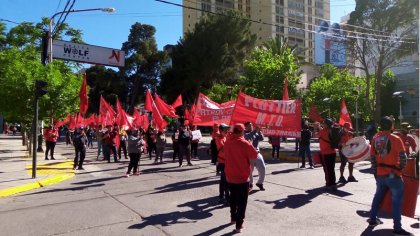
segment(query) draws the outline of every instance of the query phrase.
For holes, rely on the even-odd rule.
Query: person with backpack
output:
[[[319,141],[321,157],[321,160],[325,176],[326,184],[326,190],[331,190],[335,191],[336,189],[335,163],[336,155],[336,150],[333,145],[331,139],[332,141],[332,128],[334,124],[333,120],[330,118],[326,118],[323,122],[319,128]]]
[[[345,167],[348,161],[346,157],[343,155],[342,150],[343,147],[347,141],[353,138],[353,133],[351,132],[350,123],[346,122],[345,122],[343,126],[343,131],[339,147],[339,154],[341,163],[340,168],[340,176],[339,181],[340,183],[353,182],[358,182],[353,175],[353,173],[354,163],[349,162],[348,168],[349,172],[349,176],[347,180],[347,182],[343,175]]]
[[[376,182],[376,191],[373,199],[368,222],[371,228],[383,223],[377,216],[378,210],[388,188],[391,192],[392,204],[393,232],[394,235],[414,235],[402,229],[401,218],[402,206],[404,187],[402,176],[402,169],[405,168],[407,161],[404,144],[400,137],[392,133],[393,127],[393,118],[386,116],[380,120],[380,131],[373,137],[371,146],[372,168],[373,169]]]
[[[192,166],[191,159],[191,148],[190,144],[192,136],[191,132],[189,129],[188,123],[186,120],[183,125],[180,126],[179,133],[178,141],[179,147],[179,167],[180,167],[184,166],[182,164],[184,156],[186,157],[188,166]]]
[[[75,133],[73,137],[73,143],[75,150],[75,155],[73,167],[73,170],[76,170],[76,166],[78,170],[84,170],[83,165],[86,153],[86,147],[87,137],[84,131],[84,127],[79,127]]]

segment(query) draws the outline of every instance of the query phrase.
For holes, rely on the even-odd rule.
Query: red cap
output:
[[[245,128],[244,124],[240,123],[236,123],[238,124],[235,124],[233,128],[235,129],[233,130],[241,131],[245,130]]]
[[[184,125],[189,125],[189,120],[184,120]]]

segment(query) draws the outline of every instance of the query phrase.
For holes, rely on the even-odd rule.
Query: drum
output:
[[[360,137],[355,137],[347,141],[344,146],[343,146],[341,151],[343,155],[347,158],[350,163],[354,163],[358,162],[363,161],[369,158],[370,154],[370,146],[367,140],[363,137],[359,136]]]

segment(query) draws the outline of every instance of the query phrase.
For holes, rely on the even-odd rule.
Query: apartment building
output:
[[[251,31],[258,36],[257,44],[261,44],[270,39],[278,37],[284,37],[288,39],[290,45],[297,45],[302,60],[310,63],[314,63],[314,45],[315,35],[314,37],[315,26],[319,25],[321,19],[326,19],[328,22],[330,18],[330,0],[183,0],[183,5],[187,7],[183,9],[183,32],[192,31],[195,25],[206,12],[222,12],[228,10],[237,10],[245,17],[257,22],[251,22]]]

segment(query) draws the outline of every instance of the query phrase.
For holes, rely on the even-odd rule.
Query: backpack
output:
[[[332,126],[329,133],[330,145],[332,148],[337,149],[339,148],[339,146],[341,138],[342,137],[344,132],[342,127],[333,125],[335,126]]]

